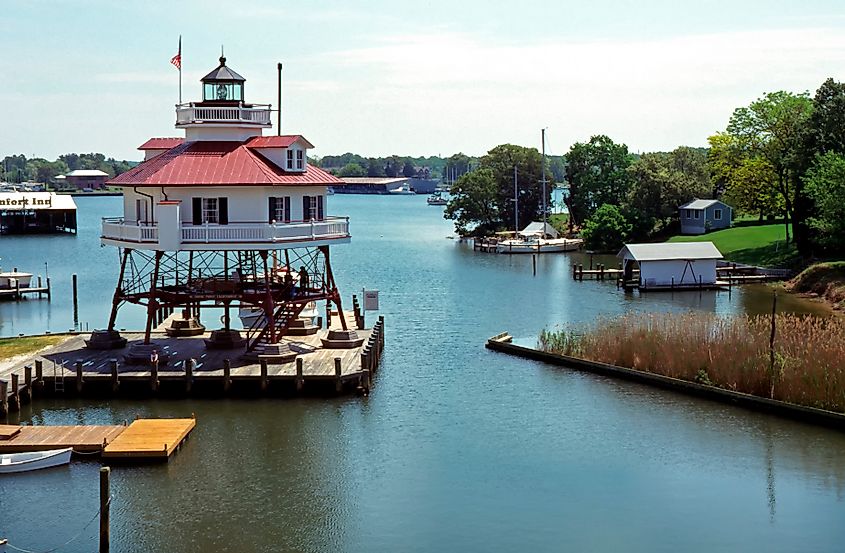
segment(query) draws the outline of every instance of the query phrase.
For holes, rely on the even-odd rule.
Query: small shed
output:
[[[559,233],[553,226],[548,223],[540,222],[533,222],[517,233],[522,237],[538,236],[541,238],[551,238],[555,239],[559,238]]]
[[[13,192],[9,193],[0,193],[0,234],[53,233],[61,232],[76,233],[77,228],[76,207],[72,197],[68,195],[61,195],[49,192]]]
[[[617,256],[623,260],[623,274],[624,282],[631,282],[633,278],[633,269],[639,268],[638,288],[642,290],[703,287],[716,285],[716,262],[724,257],[712,242],[673,242],[675,243],[626,244]]]
[[[732,208],[719,200],[711,199],[695,199],[679,207],[679,214],[682,234],[693,235],[703,234],[706,232],[730,227],[732,219]]]

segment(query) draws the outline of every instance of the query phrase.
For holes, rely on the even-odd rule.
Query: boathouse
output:
[[[623,262],[623,282],[628,286],[637,286],[640,290],[709,287],[716,285],[716,262],[724,257],[712,242],[678,242],[674,243],[626,244],[617,255]],[[633,270],[639,268],[639,278],[635,281]]]
[[[732,207],[718,200],[712,199],[695,199],[679,207],[679,215],[681,226],[681,233],[687,235],[698,235],[714,230],[730,228],[732,219]]]
[[[76,233],[77,225],[76,206],[72,197],[68,195],[61,195],[49,192],[10,192],[0,194],[0,234],[61,233]]]

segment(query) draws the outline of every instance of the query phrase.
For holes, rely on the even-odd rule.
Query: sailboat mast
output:
[[[545,127],[541,131],[542,157],[541,173],[542,175],[542,199],[543,221],[544,225],[543,230],[545,234],[547,215],[547,193],[545,171]]]
[[[518,172],[516,164],[514,167],[514,194],[515,216],[515,232],[517,233],[519,232],[518,217]]]

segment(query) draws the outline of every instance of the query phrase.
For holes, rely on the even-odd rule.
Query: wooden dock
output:
[[[183,442],[195,426],[195,418],[185,419],[138,419],[134,421],[107,445],[102,453],[102,458],[118,458],[124,460],[136,460],[140,459],[151,460],[167,460]]]
[[[0,453],[12,453],[61,449],[71,447],[76,453],[96,453],[101,452],[105,443],[110,443],[127,429],[122,425],[99,425],[95,426],[18,426],[19,431],[7,439],[0,439]]]
[[[384,345],[384,322],[381,316],[372,329],[358,328],[357,333],[364,343],[360,346],[346,349],[325,348],[321,340],[328,335],[328,329],[322,329],[314,335],[285,337],[285,341],[297,354],[294,360],[283,363],[251,360],[245,357],[243,349],[229,350],[207,349],[204,340],[210,333],[192,337],[170,337],[163,333],[154,333],[152,340],[169,360],[155,371],[148,365],[131,365],[123,361],[130,344],[143,341],[143,332],[127,332],[122,335],[130,341],[126,348],[115,350],[87,350],[84,341],[89,334],[69,334],[66,340],[31,357],[24,358],[0,370],[0,415],[17,410],[34,397],[61,396],[116,397],[148,397],[156,395],[181,396],[288,396],[306,394],[333,395],[344,393],[368,393],[379,364]]]

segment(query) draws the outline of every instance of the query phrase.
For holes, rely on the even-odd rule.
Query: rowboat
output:
[[[72,452],[72,448],[23,453],[3,454],[0,455],[0,474],[23,472],[69,464]]]

